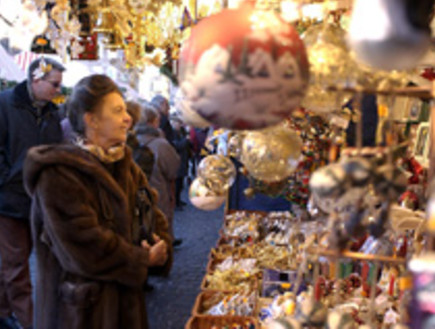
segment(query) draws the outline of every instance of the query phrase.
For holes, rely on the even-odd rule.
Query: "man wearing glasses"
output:
[[[51,59],[42,57],[32,62],[28,70],[28,79],[17,85],[13,88],[0,93],[0,328],[31,328],[33,315],[32,292],[30,280],[28,259],[30,255],[32,245],[29,215],[31,201],[24,189],[22,176],[24,159],[29,148],[41,144],[59,143],[62,139],[62,132],[57,107],[52,101],[61,91],[62,73],[65,69],[61,64]]]

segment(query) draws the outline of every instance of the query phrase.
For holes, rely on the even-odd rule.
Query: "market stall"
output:
[[[207,153],[198,165],[197,176],[189,187],[190,202],[201,210],[213,210],[225,205],[226,209],[219,240],[210,255],[203,282],[186,329],[377,328],[431,328],[435,322],[434,264],[435,200],[432,178],[435,170],[433,100],[435,93],[433,0],[407,1],[390,0],[284,1],[131,1],[59,1],[28,1],[23,8],[36,22],[34,30],[50,42],[60,58],[68,63],[64,79],[72,84],[81,76],[91,73],[105,73],[131,91],[130,98],[149,97],[156,93],[169,95],[175,113],[190,127],[211,127],[205,147]],[[19,18],[26,29],[32,29],[28,19]],[[249,206],[242,199],[253,200]]]
[[[433,316],[431,283],[433,258],[430,228],[433,208],[425,199],[432,193],[429,184],[431,137],[429,119],[431,110],[433,70],[432,63],[418,64],[430,46],[430,35],[415,28],[397,2],[380,1],[372,8],[361,0],[337,9],[327,9],[320,21],[295,19],[300,37],[274,19],[273,14],[257,2],[254,8],[241,7],[209,17],[194,27],[180,58],[180,85],[183,93],[178,99],[181,116],[194,125],[217,125],[222,130],[214,130],[208,141],[209,155],[199,165],[198,176],[190,188],[190,201],[203,210],[215,209],[224,203],[230,187],[240,174],[250,182],[243,190],[246,197],[261,194],[289,201],[288,211],[274,213],[272,204],[261,205],[264,211],[232,210],[234,193],[230,193],[226,205],[227,210],[216,248],[211,251],[206,274],[186,328],[421,328],[430,325]],[[368,18],[375,9],[384,16],[382,23],[372,19],[373,28],[367,28]],[[224,23],[238,18],[236,31],[230,30]],[[223,32],[208,40],[204,38],[213,28]],[[406,38],[412,34],[421,40],[418,46]],[[416,74],[426,81],[420,85],[413,84]],[[407,32],[395,30],[400,19]],[[230,159],[234,159],[242,166],[236,170]],[[428,9],[433,10],[433,3],[426,3]],[[287,80],[277,80],[281,73]],[[280,90],[289,90],[282,96]],[[282,72],[292,72],[288,77]]]

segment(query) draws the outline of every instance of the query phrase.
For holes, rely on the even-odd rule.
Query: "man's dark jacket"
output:
[[[27,80],[12,88],[4,91],[0,93],[0,216],[21,219],[28,219],[30,211],[30,205],[31,201],[25,191],[23,184],[23,174],[22,176],[23,163],[29,148],[36,145],[58,143],[62,141],[62,134],[57,107],[54,103],[49,102],[40,110],[33,106],[27,87]]]

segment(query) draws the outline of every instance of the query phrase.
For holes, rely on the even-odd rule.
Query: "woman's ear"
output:
[[[98,128],[98,121],[96,117],[93,113],[89,112],[86,112],[84,115],[84,120],[85,126],[89,128],[96,129]]]

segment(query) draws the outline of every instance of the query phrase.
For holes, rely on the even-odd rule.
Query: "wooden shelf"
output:
[[[396,88],[392,89],[380,90],[372,88],[345,88],[334,86],[330,86],[325,89],[328,91],[337,91],[347,93],[360,93],[382,95],[389,95],[404,96],[418,98],[426,100],[430,100],[434,98],[434,94],[433,96],[430,89],[431,88],[417,87]]]
[[[346,250],[340,252],[338,251],[324,249],[312,248],[308,248],[307,250],[309,254],[313,255],[317,255],[332,258],[347,258],[351,259],[378,262],[384,263],[399,264],[406,264],[406,259],[404,258],[395,257],[378,255],[370,254],[366,254],[358,252],[354,252]]]

